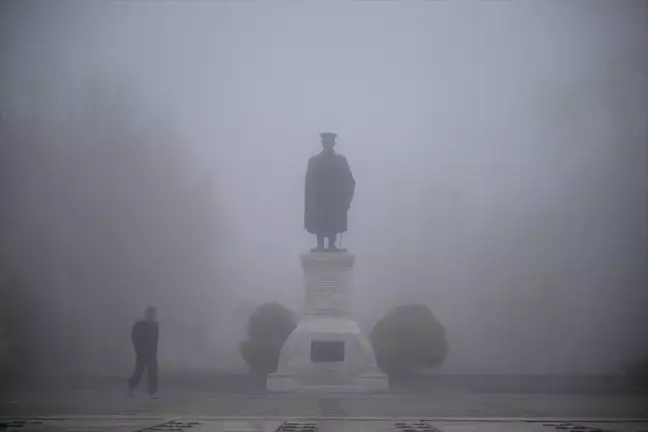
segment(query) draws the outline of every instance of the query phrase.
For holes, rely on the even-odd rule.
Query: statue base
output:
[[[356,322],[349,317],[349,301],[350,275],[354,262],[354,256],[346,252],[312,252],[301,256],[305,279],[306,292],[305,311],[297,327],[287,339],[282,349],[277,372],[267,377],[267,389],[273,391],[310,391],[314,392],[365,391],[384,391],[388,389],[388,377],[378,370],[371,345],[360,329]]]
[[[387,376],[379,371],[376,365],[373,351],[369,342],[361,332],[355,321],[342,317],[305,317],[289,337],[282,350],[278,371],[267,377],[267,389],[273,391],[310,391],[315,392],[338,391],[385,391],[389,388]]]

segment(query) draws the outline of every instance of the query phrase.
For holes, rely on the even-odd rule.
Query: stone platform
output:
[[[234,432],[386,432],[589,432],[644,432],[648,426],[648,422],[639,420],[616,420],[599,421],[588,419],[521,419],[409,418],[255,418],[219,417],[196,417],[188,416],[165,418],[148,418],[105,416],[80,416],[74,417],[24,418],[0,418],[0,430],[17,430],[36,432],[104,431],[139,432],[149,431]]]
[[[316,392],[337,391],[380,391],[388,389],[388,378],[377,369],[374,353],[370,343],[350,315],[350,300],[351,278],[355,257],[347,252],[312,252],[301,255],[301,263],[304,274],[305,300],[304,309],[297,327],[289,337],[282,348],[277,372],[268,376],[267,389],[273,391],[312,391]]]

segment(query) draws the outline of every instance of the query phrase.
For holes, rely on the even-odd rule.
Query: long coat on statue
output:
[[[305,182],[305,228],[310,234],[331,235],[347,231],[347,214],[355,191],[355,181],[346,158],[333,152],[325,151],[309,159]]]

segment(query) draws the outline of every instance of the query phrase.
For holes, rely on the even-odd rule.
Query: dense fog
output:
[[[319,132],[338,132],[337,150],[347,157],[358,185],[342,244],[356,255],[353,306],[359,324],[366,331],[393,305],[426,303],[446,328],[451,353],[438,373],[621,374],[625,365],[648,352],[648,150],[648,3],[637,1],[501,2],[237,1],[4,1],[0,8],[0,275],[15,297],[9,312],[20,317],[24,356],[38,373],[127,375],[131,367],[130,327],[149,304],[159,307],[161,371],[245,370],[238,348],[251,309],[266,301],[277,301],[298,312],[304,299],[298,255],[314,245],[314,238],[303,230],[304,178],[308,158],[320,151]]]

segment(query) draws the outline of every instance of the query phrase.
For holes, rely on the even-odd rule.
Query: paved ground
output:
[[[648,418],[648,396],[636,396],[509,394],[489,394],[443,393],[423,395],[363,395],[341,394],[318,395],[302,394],[212,394],[205,392],[182,392],[162,393],[160,400],[151,400],[141,393],[133,399],[128,399],[123,392],[87,390],[50,393],[36,392],[0,396],[0,416],[87,415],[188,416],[320,417],[325,416],[348,417],[462,417],[481,418],[485,417],[530,418]]]
[[[75,418],[50,418],[10,419],[0,420],[0,429],[38,432],[109,431],[127,432],[132,431],[221,432],[405,432],[643,432],[648,431],[648,422],[585,422],[509,421],[486,421],[419,419],[402,419],[396,420],[368,419],[245,419],[187,418],[145,418],[87,417]]]

